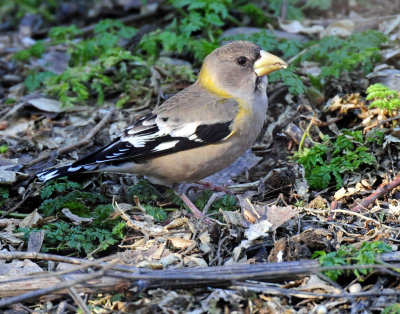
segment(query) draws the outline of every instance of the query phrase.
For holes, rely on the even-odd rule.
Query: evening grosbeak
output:
[[[195,182],[215,173],[228,166],[253,144],[262,129],[265,120],[268,101],[266,91],[268,81],[266,75],[281,68],[286,68],[287,64],[279,58],[261,49],[255,44],[245,41],[235,41],[216,49],[205,58],[196,82],[169,99],[149,113],[138,120],[126,129],[120,137],[101,149],[69,165],[44,171],[38,174],[40,180],[45,181],[78,173],[91,172],[133,173],[142,174],[152,183],[166,185]],[[195,215],[202,215],[184,193],[178,193]]]

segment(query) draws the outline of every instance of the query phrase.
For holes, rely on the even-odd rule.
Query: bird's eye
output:
[[[246,57],[242,56],[240,57],[236,60],[238,64],[242,66],[246,65],[246,64],[248,60]]]

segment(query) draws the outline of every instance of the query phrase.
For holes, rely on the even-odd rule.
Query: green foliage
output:
[[[89,226],[75,226],[70,223],[60,220],[54,223],[45,225],[41,228],[24,228],[18,230],[24,232],[28,236],[31,231],[46,230],[46,235],[42,252],[59,251],[67,249],[75,251],[89,253],[95,250],[100,251],[104,251],[110,246],[116,244],[124,235],[123,230],[126,224],[120,218],[112,220],[109,217],[113,210],[111,204],[108,205],[100,205],[96,207],[91,215],[93,220]]]
[[[53,21],[55,18],[54,14],[55,10],[59,7],[59,1],[53,0],[41,1],[43,0],[16,0],[12,1],[0,1],[0,24],[2,24],[5,20],[9,19],[12,24],[18,25],[20,18],[27,14],[38,14],[46,20]]]
[[[122,22],[114,20],[104,20],[95,25],[92,38],[80,39],[84,35],[76,26],[54,27],[49,32],[50,42],[38,42],[29,49],[19,52],[14,56],[18,60],[25,61],[32,57],[39,58],[47,47],[61,43],[66,45],[69,56],[69,68],[63,73],[56,75],[48,72],[30,73],[24,83],[30,93],[44,84],[46,93],[58,97],[64,106],[70,106],[97,97],[97,103],[103,104],[108,91],[121,91],[117,106],[121,107],[132,99],[141,98],[142,94],[132,92],[131,86],[143,85],[145,79],[150,77],[149,69],[161,54],[167,53],[192,55],[197,66],[206,56],[228,38],[219,38],[222,30],[231,24],[241,25],[231,12],[238,9],[257,25],[264,25],[270,21],[262,9],[253,4],[240,1],[225,0],[216,2],[212,0],[170,0],[176,18],[163,29],[159,29],[143,36],[138,44],[134,49],[135,57],[128,51],[121,47],[121,42],[134,36],[138,30],[125,26]],[[289,69],[270,74],[270,82],[281,80],[293,95],[303,94],[306,88],[295,71],[294,65],[299,62],[309,60],[320,61],[322,72],[318,78],[309,78],[313,85],[318,88],[322,88],[326,80],[332,77],[338,77],[344,73],[359,70],[369,71],[379,58],[379,49],[387,37],[376,31],[369,31],[362,33],[357,33],[345,39],[334,37],[323,38],[320,42],[309,45],[308,50],[297,58]],[[256,34],[236,36],[228,39],[241,39],[255,42],[263,48],[286,59],[296,55],[305,48],[304,44],[296,40],[278,39],[273,35],[264,31]],[[289,0],[286,4],[288,19],[299,19],[304,9],[314,9],[327,10],[331,5],[331,0],[316,1],[308,0],[301,8],[298,0]],[[280,15],[283,0],[272,0],[262,5],[276,16]]]
[[[357,70],[361,70],[367,73],[372,70],[374,63],[380,60],[380,48],[383,43],[387,41],[387,37],[383,34],[377,31],[372,30],[354,34],[344,39],[334,36],[325,37],[317,43],[312,43],[308,50],[297,59],[297,61],[305,61],[312,60],[320,63],[322,72],[319,76],[321,80],[325,80],[331,77],[338,77],[344,73],[348,73]]]
[[[392,250],[391,246],[379,241],[373,242],[364,242],[359,249],[353,246],[342,246],[335,252],[327,253],[323,251],[315,251],[312,258],[318,258],[322,266],[327,267],[346,265],[366,265],[379,263],[377,256],[381,254],[391,252]],[[323,273],[335,282],[343,274],[349,275],[351,271],[339,270],[328,270]],[[352,272],[357,276],[359,280],[362,280],[362,276],[371,273],[372,269],[362,268],[364,269],[356,269]]]
[[[308,9],[308,8],[312,9],[316,9],[325,10],[330,9],[332,4],[331,1],[333,0],[307,0],[306,4],[305,4],[304,8]]]
[[[141,66],[146,63],[139,57],[135,57],[128,51],[119,46],[119,40],[124,39],[129,39],[138,31],[134,28],[125,26],[122,22],[106,19],[96,24],[93,38],[78,41],[73,38],[83,35],[81,31],[74,25],[66,27],[54,27],[49,31],[50,43],[38,42],[28,49],[15,53],[15,59],[25,61],[32,57],[40,58],[47,46],[57,45],[61,43],[67,46],[67,50],[70,56],[68,70],[58,75],[47,71],[41,72],[31,72],[25,80],[25,85],[30,93],[44,84],[48,93],[59,98],[62,104],[69,107],[75,104],[86,100],[93,95],[97,95],[97,102],[101,105],[104,101],[106,88],[111,86],[116,81],[122,84],[135,74],[135,67],[130,73],[127,69],[127,63]],[[117,75],[109,75],[116,71]],[[114,69],[118,66],[118,72]]]
[[[24,83],[25,87],[27,88],[29,92],[32,92],[37,89],[49,78],[55,75],[55,74],[49,71],[38,72],[32,72],[25,78]]]
[[[166,211],[163,208],[146,204],[141,205],[146,209],[146,213],[151,216],[157,221],[163,221],[167,219],[167,215]]]
[[[49,36],[54,44],[69,42],[78,36],[83,35],[82,31],[74,25],[72,25],[68,26],[54,27],[49,30]]]
[[[374,129],[368,132],[367,132],[365,140],[366,140],[366,143],[375,143],[379,146],[382,146],[383,144],[385,134],[384,132],[379,130]]]
[[[44,52],[46,48],[45,44],[40,41],[38,41],[30,47],[24,50],[18,51],[18,52],[14,54],[14,59],[18,60],[19,61],[25,61],[32,57],[39,58],[41,57]]]
[[[62,193],[66,192],[70,190],[80,190],[82,189],[82,185],[78,183],[71,181],[70,181],[65,177],[64,177],[57,180],[50,181],[43,186],[41,190],[40,195],[42,199],[47,199],[51,197],[55,192]]]
[[[9,190],[5,188],[1,187],[0,188],[0,206],[4,206],[3,205],[5,202],[9,197]]]
[[[103,251],[123,238],[125,223],[120,218],[114,219],[110,219],[110,215],[113,211],[112,204],[106,204],[106,198],[99,193],[83,191],[82,185],[64,178],[48,182],[39,193],[43,201],[38,208],[39,212],[46,216],[53,215],[58,211],[64,208],[68,208],[74,214],[83,217],[92,217],[93,221],[89,225],[85,226],[81,225],[77,226],[63,220],[59,220],[53,223],[47,224],[40,227],[19,229],[28,236],[31,231],[46,230],[43,252],[54,251],[59,251],[67,249],[72,251],[89,253],[95,251]]]
[[[390,89],[386,86],[380,83],[372,85],[368,87],[366,100],[370,100],[372,101],[369,107],[374,107],[378,108],[382,110],[387,110],[391,116],[393,114],[393,110],[398,110],[400,107],[400,93],[396,91]]]
[[[5,102],[6,105],[11,104],[12,104],[16,103],[16,99],[12,98],[7,98]]]
[[[42,204],[38,208],[40,212],[46,216],[52,215],[59,210],[66,208],[70,209],[75,214],[88,217],[90,215],[91,207],[99,202],[102,203],[106,202],[105,197],[98,193],[82,191],[82,186],[79,184],[62,178],[57,180],[51,181],[42,188],[41,197],[43,200]],[[53,199],[49,197],[54,196]]]
[[[133,186],[127,188],[127,195],[130,200],[133,200],[133,197],[136,196],[139,198],[140,202],[144,202],[147,203],[149,202],[153,204],[162,196],[154,187],[149,181],[145,180],[138,180],[140,181]]]
[[[210,0],[201,0],[197,1],[185,0],[171,0],[170,2],[180,16],[163,30],[157,30],[143,37],[139,44],[140,48],[149,55],[158,55],[162,52],[176,52],[180,53],[185,52],[192,54],[198,62],[201,62],[205,56],[219,46],[215,38],[220,33],[220,29],[224,24],[224,20],[230,18],[229,10],[232,6],[232,0],[224,0],[217,2]],[[201,32],[201,37],[197,34]],[[196,32],[197,37],[193,36]]]
[[[238,9],[249,16],[252,20],[257,26],[263,26],[271,20],[265,15],[264,11],[255,5],[251,3],[247,3],[247,4],[240,6]]]
[[[282,80],[285,85],[289,87],[289,92],[293,95],[297,95],[304,94],[304,93],[306,89],[303,83],[301,78],[296,74],[294,73],[292,68],[286,68],[288,69],[284,69],[271,73],[269,76],[269,81],[272,82],[280,80]]]
[[[134,62],[141,65],[144,63],[141,58],[132,56],[130,52],[118,46],[118,43],[121,38],[129,38],[136,33],[136,29],[125,26],[122,22],[106,19],[96,24],[94,31],[94,35],[91,39],[83,40],[76,42],[71,40],[76,36],[80,34],[80,30],[74,26],[53,28],[50,35],[55,43],[59,41],[68,43],[68,51],[71,56],[69,63],[70,67],[63,73],[48,78],[45,82],[47,92],[51,95],[57,96],[63,105],[68,106],[87,100],[92,94],[97,95],[97,102],[101,105],[104,101],[106,88],[114,84],[114,80],[119,82],[127,80],[132,74],[127,71],[127,62]],[[119,67],[118,75],[112,76],[108,75],[111,70],[118,65]]]
[[[122,39],[131,39],[138,31],[134,28],[125,26],[122,22],[115,20],[105,19],[96,24],[94,31],[94,36],[90,39],[83,40],[77,43],[71,42],[70,47],[68,51],[71,53],[70,66],[86,65],[90,61],[98,58],[99,59],[106,57],[110,49],[118,48],[121,52],[122,48],[118,46],[118,42]],[[121,53],[127,54],[129,52],[125,50]]]
[[[366,143],[370,142],[378,141],[378,138],[370,137],[368,141],[364,138],[361,131],[354,131],[342,130],[342,134],[337,136],[335,141],[325,138],[323,143],[317,144],[310,148],[306,148],[294,154],[293,159],[304,166],[307,181],[311,189],[322,189],[328,187],[333,177],[336,182],[336,189],[340,188],[343,184],[342,174],[356,171],[362,166],[369,165],[373,165],[377,162],[374,156],[370,153]]]
[[[288,0],[286,4],[286,8],[287,12],[286,17],[289,20],[297,20],[301,19],[305,16],[304,15],[301,9],[297,5],[299,1],[297,0]],[[282,9],[283,1],[281,0],[270,0],[266,3],[268,3],[268,8],[273,11],[273,15],[277,17],[280,16]]]
[[[0,146],[0,154],[6,154],[8,151],[8,146],[7,144],[3,144],[1,145]]]
[[[118,47],[106,51],[97,59],[89,64],[72,67],[59,75],[49,77],[45,82],[46,88],[49,94],[59,97],[62,104],[66,106],[71,106],[74,104],[88,99],[91,94],[97,94],[97,101],[100,105],[104,102],[105,94],[105,88],[113,84],[113,79],[105,74],[113,67],[119,65],[121,70],[126,67],[125,62],[134,61],[141,62],[141,60],[131,55],[131,53]],[[129,73],[121,71],[119,79],[123,80],[127,78]],[[113,78],[117,81],[117,76]]]
[[[222,198],[212,203],[210,207],[209,212],[218,211],[220,208],[225,211],[232,211],[236,210],[236,200],[234,196],[232,195],[224,195]],[[204,209],[208,201],[212,195],[214,193],[211,191],[203,191],[203,193],[196,199],[195,203],[196,207],[200,209]]]
[[[383,309],[382,314],[400,314],[400,305],[399,303],[396,303],[392,304],[388,306]]]
[[[162,199],[163,195],[155,189],[153,185],[149,181],[145,180],[139,180],[139,182],[133,186],[128,188],[127,195],[129,199],[133,200],[133,196],[137,196],[142,204],[142,207],[145,208],[147,214],[153,217],[157,221],[162,221],[167,219],[167,214],[164,209],[158,206],[155,206],[157,202]]]

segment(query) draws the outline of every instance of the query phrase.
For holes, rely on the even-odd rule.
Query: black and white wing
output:
[[[75,162],[70,165],[55,169],[46,170],[37,175],[40,180],[45,181],[81,172],[92,171],[98,169],[105,165],[116,165],[130,161],[137,163],[144,162],[148,159],[214,143],[221,141],[229,137],[233,133],[232,128],[236,113],[236,109],[231,112],[225,112],[217,124],[215,122],[208,124],[201,119],[195,120],[176,119],[160,114],[150,113],[143,117],[127,128],[121,136],[110,144]]]

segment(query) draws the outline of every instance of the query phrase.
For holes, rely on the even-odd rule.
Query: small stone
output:
[[[318,305],[315,310],[315,313],[318,314],[324,314],[328,313],[328,312],[327,308],[323,305]]]
[[[358,293],[362,291],[362,288],[360,284],[358,283],[356,283],[352,285],[349,288],[349,292],[352,293]]]
[[[9,185],[14,184],[16,181],[16,174],[14,171],[0,170],[0,184]]]

